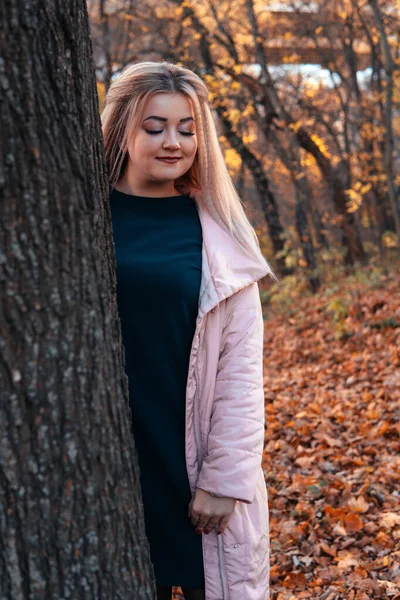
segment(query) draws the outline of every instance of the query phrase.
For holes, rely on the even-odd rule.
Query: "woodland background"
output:
[[[264,464],[271,514],[271,569],[272,599],[281,600],[307,598],[359,600],[370,598],[400,599],[400,465],[399,450],[400,350],[400,279],[399,270],[400,206],[399,200],[400,4],[397,0],[276,1],[238,0],[88,0],[100,108],[111,80],[128,64],[141,60],[167,60],[193,68],[207,84],[227,165],[258,233],[263,252],[279,274],[280,283],[262,282],[261,291],[265,315],[265,360],[266,430]]]

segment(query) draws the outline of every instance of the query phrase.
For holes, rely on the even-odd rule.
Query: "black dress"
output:
[[[146,529],[157,586],[205,587],[202,550],[202,536],[196,533],[188,515],[188,507],[191,497],[185,459],[185,405],[189,358],[197,318],[202,264],[202,229],[195,203],[188,195],[157,198],[135,196],[112,189],[110,199],[116,259],[117,297],[125,353],[133,431],[139,463]]]

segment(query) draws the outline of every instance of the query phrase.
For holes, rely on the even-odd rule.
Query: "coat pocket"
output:
[[[229,588],[237,592],[241,591],[241,587],[245,579],[248,569],[248,553],[247,542],[245,538],[245,533],[243,529],[243,521],[238,502],[230,519],[225,531],[222,536],[223,553]]]
[[[247,546],[246,542],[231,542],[225,543],[223,541],[223,550],[225,566],[229,589],[235,591],[235,593],[242,591],[242,586],[246,577],[248,569],[247,560]]]

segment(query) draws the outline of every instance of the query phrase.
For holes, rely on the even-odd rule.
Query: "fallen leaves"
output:
[[[368,511],[369,507],[369,503],[365,500],[364,496],[359,496],[356,498],[350,498],[350,499],[347,504],[350,509],[354,512],[359,513],[364,513]]]
[[[385,528],[389,530],[390,530],[400,525],[400,513],[398,512],[396,513],[392,512],[388,512],[382,514],[380,521]]]
[[[271,544],[271,600],[298,600],[302,598],[324,600],[400,600],[400,328],[389,325],[400,320],[400,269],[392,277],[382,280],[382,289],[363,291],[360,285],[357,291],[358,310],[352,308],[352,299],[346,302],[349,308],[345,323],[352,336],[338,339],[333,333],[326,288],[316,296],[296,299],[296,311],[290,321],[271,309],[265,328],[265,360],[264,375],[267,429],[263,465],[269,497]],[[343,279],[343,286],[334,293],[351,295],[351,284]]]

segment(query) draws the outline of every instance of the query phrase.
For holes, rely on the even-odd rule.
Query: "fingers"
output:
[[[221,518],[217,516],[211,517],[211,518],[204,515],[201,515],[195,526],[196,532],[196,533],[200,534],[202,533],[209,534],[218,523],[220,519]]]
[[[217,534],[222,534],[225,530],[228,524],[231,517],[232,512],[231,514],[227,515],[223,517],[219,520],[219,525],[217,530]]]
[[[220,517],[213,517],[209,519],[204,528],[203,532],[206,534],[210,533],[213,529],[218,523],[220,519],[218,518]]]
[[[191,518],[191,522],[195,529],[197,534],[203,533],[208,534],[213,530],[216,525],[219,525],[218,530],[222,528],[223,531],[225,529],[230,517],[230,515],[223,517],[219,515],[210,516],[197,512],[190,504]]]
[[[197,488],[189,504],[188,513],[192,525],[200,535],[202,533],[208,534],[216,527],[218,532],[223,533],[227,526],[231,516],[238,502],[231,498],[213,498],[207,491]]]
[[[192,507],[192,518],[191,520],[192,524],[196,529],[196,531],[201,532],[203,531],[204,527],[208,521],[209,520],[209,516],[199,513],[194,509]]]

